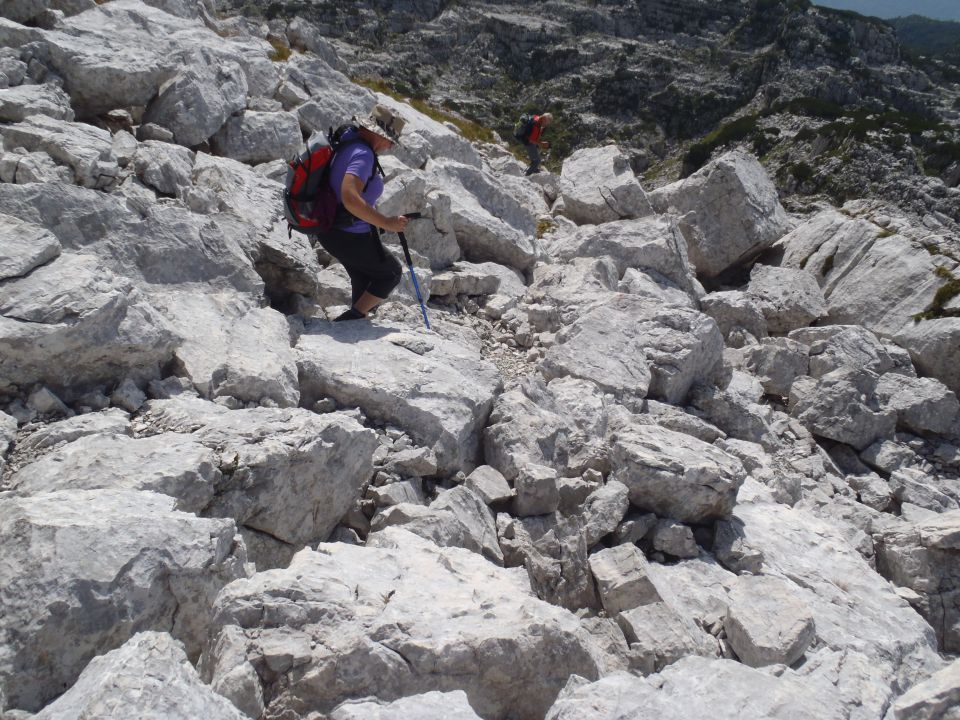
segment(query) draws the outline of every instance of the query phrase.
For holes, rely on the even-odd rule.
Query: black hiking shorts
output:
[[[327,233],[314,236],[324,250],[342,263],[350,278],[352,289],[352,301],[354,304],[365,291],[378,298],[385,299],[402,279],[402,266],[384,247],[376,230],[372,228],[369,233],[354,233],[333,229]]]

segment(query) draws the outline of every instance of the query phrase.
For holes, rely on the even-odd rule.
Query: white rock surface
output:
[[[440,472],[449,472],[477,464],[482,430],[501,385],[498,372],[473,349],[425,332],[379,321],[375,323],[330,323],[318,321],[308,326],[295,347],[304,399],[308,404],[323,396],[333,397],[340,405],[360,407],[368,416],[387,421],[405,430],[420,445],[434,448]]]
[[[715,321],[690,308],[662,307],[649,299],[630,295],[616,295],[558,334],[556,344],[550,348],[541,364],[542,371],[547,378],[570,376],[589,380],[621,399],[634,402],[647,396],[670,403],[681,403],[694,383],[710,381],[721,362],[723,339]]]
[[[615,145],[608,145],[600,148],[585,148],[576,151],[564,160],[560,180],[560,192],[563,199],[564,214],[578,224],[599,224],[627,218],[634,218],[652,214],[653,209],[631,167],[628,157]]]
[[[807,326],[825,315],[826,309],[822,293],[814,277],[804,270],[758,265],[753,266],[747,291],[756,298],[764,315],[769,332],[786,333],[797,328]]]
[[[54,259],[60,254],[61,248],[59,241],[48,231],[31,223],[25,223],[14,217],[7,215],[0,215],[0,281],[25,276],[36,268]]]
[[[166,629],[186,644],[188,653],[196,658],[208,624],[207,608],[222,585],[245,575],[245,549],[236,539],[233,520],[200,518],[174,510],[174,499],[150,493],[118,490],[68,490],[22,498],[6,498],[0,505],[0,539],[6,551],[0,581],[4,611],[0,617],[0,675],[4,676],[8,703],[32,712],[70,687],[93,656],[117,647],[141,630]]]
[[[74,686],[35,716],[36,720],[80,720],[84,718],[137,717],[146,720],[194,720],[198,718],[213,720],[243,720],[246,716],[223,697],[204,684],[189,661],[182,644],[163,632],[146,631],[138,633],[120,647],[93,659],[83,671]]]
[[[349,701],[340,705],[330,715],[331,720],[447,720],[454,717],[460,720],[481,720],[470,705],[467,695],[461,689],[449,692],[434,691],[400,699],[387,703]]]
[[[803,601],[796,598],[791,584],[772,576],[740,576],[728,594],[728,608],[724,623],[727,638],[740,661],[752,667],[760,667],[777,664],[792,665],[800,659],[815,637],[815,628],[812,614]]]
[[[658,189],[648,196],[657,212],[676,211],[693,230],[687,236],[690,258],[698,273],[712,277],[772,245],[790,229],[789,221],[778,199],[777,190],[758,161],[752,156],[738,150],[725,154],[684,180]]]
[[[329,712],[348,698],[372,696],[384,701],[431,691],[463,690],[476,713],[486,718],[541,718],[571,672],[597,678],[604,658],[573,614],[533,598],[516,573],[497,568],[473,553],[455,548],[442,549],[395,527],[377,534],[376,547],[357,547],[341,544],[321,545],[317,551],[304,550],[295,556],[289,569],[262,573],[227,587],[216,602],[213,617],[221,639],[206,662],[215,679],[249,659],[263,679],[271,714],[285,710],[303,715],[308,710]],[[262,613],[276,607],[281,624]],[[530,693],[531,683],[537,683],[540,692]],[[247,652],[233,653],[231,644]]]
[[[895,720],[933,720],[938,717],[944,720],[952,720],[957,716],[960,705],[960,660],[956,660],[946,668],[933,675],[930,679],[916,685],[894,703],[893,709]]]
[[[728,660],[687,657],[668,667],[657,675],[644,679],[625,673],[612,674],[592,684],[573,679],[546,716],[547,720],[685,720],[694,717],[736,718],[745,717],[791,720],[816,717],[825,720],[844,720],[848,717],[836,692],[829,683],[810,684],[790,670],[777,677]]]
[[[256,164],[278,159],[288,159],[298,152],[302,143],[299,121],[295,115],[284,112],[265,112],[245,111],[242,115],[230,117],[220,130],[211,137],[211,145],[216,153],[245,163]]]
[[[652,425],[644,425],[627,418],[611,428],[611,477],[629,487],[631,503],[639,508],[653,512],[660,516],[688,522],[699,522],[727,517],[733,508],[739,488],[746,477],[746,472],[738,459],[696,438]]]

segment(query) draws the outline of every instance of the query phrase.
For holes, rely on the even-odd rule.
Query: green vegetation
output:
[[[956,278],[950,271],[942,267],[938,267],[935,272],[937,276],[947,281],[936,292],[932,301],[925,311],[914,315],[915,322],[946,317],[960,317],[960,310],[949,310],[944,307],[952,300],[960,295],[960,279]]]
[[[535,233],[536,238],[541,239],[547,234],[554,231],[558,226],[556,222],[548,219],[542,219],[538,221]]]
[[[292,52],[290,47],[279,39],[278,38],[270,37],[268,41],[274,49],[270,54],[270,59],[275,62],[284,62],[289,58]]]
[[[709,134],[701,141],[691,146],[684,157],[682,175],[688,176],[706,164],[715,149],[744,139],[757,131],[757,125],[758,115],[750,115],[738,119],[724,125]]]
[[[464,138],[472,142],[494,142],[495,138],[491,129],[464,117],[427,102],[424,92],[418,97],[413,95],[406,86],[391,86],[381,78],[354,77],[353,82],[389,96],[397,100],[408,104],[418,111],[441,123],[450,122],[459,129]]]

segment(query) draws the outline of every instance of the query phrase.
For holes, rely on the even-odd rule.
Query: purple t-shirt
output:
[[[375,170],[375,156],[373,150],[364,142],[354,142],[341,148],[336,154],[330,170],[330,182],[338,201],[342,204],[342,182],[346,174],[356,175],[367,188],[362,192],[362,196],[367,203],[373,206],[381,195],[384,188],[383,179]],[[337,229],[353,233],[368,233],[371,229],[370,223],[360,220],[356,220],[350,224]],[[356,130],[347,130],[341,141],[346,142],[355,138]]]

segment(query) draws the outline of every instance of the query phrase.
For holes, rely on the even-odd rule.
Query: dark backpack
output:
[[[534,116],[529,114],[522,114],[515,126],[514,133],[514,137],[521,142],[527,142],[533,130],[535,121]]]
[[[326,136],[318,135],[310,138],[302,151],[290,160],[285,182],[284,201],[284,212],[288,225],[288,235],[294,230],[307,234],[320,234],[328,232],[336,222],[342,222],[353,216],[338,203],[336,195],[328,180],[330,168],[336,152],[342,148],[363,141],[358,137],[341,142],[342,135],[353,125],[343,125],[335,130],[331,128]],[[364,188],[378,171],[382,173],[379,162],[375,157],[375,168]]]

